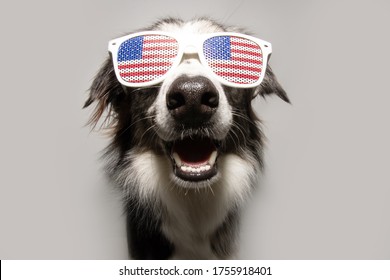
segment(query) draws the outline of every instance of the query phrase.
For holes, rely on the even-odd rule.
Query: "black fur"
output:
[[[128,248],[129,252],[131,252],[131,257],[135,259],[166,259],[170,257],[173,251],[173,244],[166,239],[160,230],[161,224],[160,219],[154,215],[153,211],[149,210],[153,207],[149,205],[144,205],[134,199],[129,199],[126,204],[127,220],[127,226]]]

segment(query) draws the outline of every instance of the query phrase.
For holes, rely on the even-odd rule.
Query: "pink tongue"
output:
[[[193,139],[187,138],[181,141],[176,141],[173,147],[173,152],[176,152],[184,163],[188,165],[199,165],[207,162],[210,158],[211,154],[215,149],[213,142],[209,139]]]

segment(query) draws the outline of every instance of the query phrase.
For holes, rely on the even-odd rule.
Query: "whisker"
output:
[[[151,119],[153,120],[155,116],[156,115],[151,115],[153,116],[146,116],[142,118],[138,119],[137,120],[133,122],[120,133],[119,136],[123,134],[134,125],[142,121],[149,120],[147,119]]]
[[[233,115],[245,120],[254,125],[256,125],[255,121],[254,121],[251,119],[246,115],[236,110],[233,110],[232,113]]]
[[[243,130],[239,123],[235,122],[233,122],[234,127],[236,127],[241,134],[244,140],[246,137],[246,135]]]
[[[146,133],[147,135],[148,131],[156,127],[156,124],[151,125],[148,129],[144,130],[146,131],[141,135],[140,141],[142,142],[143,138],[145,135]]]
[[[131,90],[130,94],[135,92],[148,90],[149,89],[153,89],[160,88],[160,85],[157,85],[153,86],[139,88],[135,88]]]
[[[228,135],[233,142],[236,149],[238,148],[238,145],[234,139],[233,135],[231,134],[234,134],[238,140],[237,134],[233,131],[229,131]]]
[[[208,182],[207,184],[208,188],[211,192],[214,197],[215,197],[215,194],[212,188],[210,183]]]

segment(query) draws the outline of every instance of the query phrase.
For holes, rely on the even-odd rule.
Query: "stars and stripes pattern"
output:
[[[130,38],[121,44],[118,50],[118,55],[117,60],[120,77],[125,81],[131,83],[140,83],[153,81],[163,76],[171,67],[175,58],[178,53],[178,42],[172,37],[161,35],[154,35],[153,34]]]
[[[258,44],[248,39],[234,36],[216,36],[208,39],[204,42],[203,47],[204,56],[214,73],[228,81],[233,83],[244,84],[252,84],[258,81],[261,75],[263,64],[263,58],[262,51]]]
[[[160,78],[167,73],[172,66],[178,54],[179,44],[175,38],[169,36],[157,34],[146,35],[129,38],[119,46],[117,57],[117,64],[120,77],[126,82],[134,84],[154,81]],[[252,40],[237,36],[222,35],[209,38],[203,42],[203,55],[212,71],[223,79],[234,84],[244,84],[248,85],[256,83],[260,79],[263,68],[263,54],[259,45]]]

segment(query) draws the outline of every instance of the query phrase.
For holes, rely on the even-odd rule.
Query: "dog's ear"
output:
[[[114,116],[116,111],[117,111],[120,100],[124,97],[124,90],[123,88],[116,78],[112,62],[112,58],[108,57],[99,71],[95,77],[92,83],[91,87],[89,91],[89,96],[84,105],[83,108],[87,107],[94,103],[95,103],[95,107],[88,123],[93,127],[95,127],[104,114],[105,118],[102,123],[104,124],[111,121]]]
[[[270,66],[268,64],[266,71],[265,77],[260,85],[256,90],[255,95],[260,95],[264,97],[271,94],[275,94],[283,100],[288,103],[290,103],[290,101],[285,91],[279,83]]]

